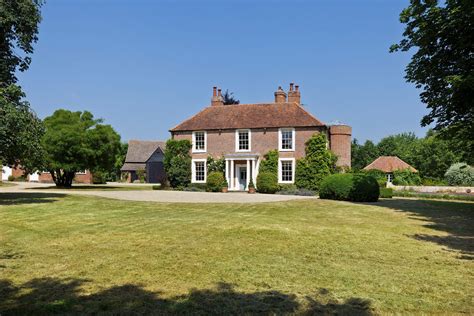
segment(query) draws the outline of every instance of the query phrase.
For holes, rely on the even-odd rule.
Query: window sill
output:
[[[192,150],[192,153],[205,153],[208,151],[204,150]]]
[[[251,152],[250,148],[249,150],[236,150],[236,152]]]
[[[280,152],[293,152],[296,150],[292,149],[279,149]]]
[[[282,184],[294,184],[294,181],[280,181],[277,183]]]

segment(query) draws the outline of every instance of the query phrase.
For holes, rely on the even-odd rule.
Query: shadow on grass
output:
[[[442,236],[423,234],[416,234],[410,237],[420,240],[437,243],[451,250],[459,252],[461,259],[474,260],[474,203],[451,201],[418,200],[410,199],[384,199],[375,204],[370,204],[410,213],[412,218],[426,222],[423,226],[436,230],[450,234],[447,236]]]
[[[0,314],[114,314],[147,314],[170,315],[227,315],[256,314],[270,315],[293,314],[309,315],[320,314],[357,315],[372,315],[372,311],[370,301],[356,298],[352,298],[342,303],[332,298],[327,290],[317,293],[322,299],[306,298],[304,304],[297,301],[295,295],[290,295],[275,291],[266,291],[250,293],[236,292],[231,284],[225,283],[219,283],[214,289],[195,289],[184,295],[167,298],[160,297],[161,293],[149,291],[138,285],[129,284],[120,286],[115,286],[90,295],[82,294],[81,286],[90,281],[84,280],[62,280],[50,278],[32,280],[17,287],[7,280],[0,280]]]
[[[55,193],[22,193],[24,192],[14,193],[0,192],[0,205],[19,205],[23,204],[44,203],[52,203],[57,201],[61,198],[66,196],[65,194]]]

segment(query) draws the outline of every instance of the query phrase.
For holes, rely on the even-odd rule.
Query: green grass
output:
[[[474,233],[474,204],[466,202],[391,199],[369,204],[319,200],[307,200],[262,204],[167,204],[131,202],[45,192],[41,193],[0,193],[0,314],[48,314],[52,313],[101,314],[155,313],[160,314],[308,314],[315,313],[361,315],[392,313],[466,313],[473,313],[474,255],[472,238]]]
[[[64,191],[73,190],[83,190],[104,191],[133,191],[152,190],[152,185],[139,185],[141,184],[133,185],[122,186],[104,185],[75,185],[73,184],[71,188],[58,187],[54,185],[45,187],[33,187],[29,189],[38,190],[66,190]]]
[[[17,184],[6,182],[0,181],[0,188],[3,187],[9,187],[14,186]]]
[[[470,201],[474,201],[474,194],[460,194],[438,193],[426,193],[407,191],[398,191],[394,190],[393,192],[393,196],[404,197],[420,198],[425,199],[434,199],[451,200]]]

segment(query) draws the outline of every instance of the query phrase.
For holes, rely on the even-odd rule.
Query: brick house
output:
[[[161,183],[166,177],[163,164],[163,158],[165,146],[165,142],[159,141],[150,141],[130,140],[128,143],[128,148],[124,165],[122,166],[121,171],[127,174],[127,182],[131,183],[138,179],[137,171],[142,169],[145,173],[145,178],[147,183]]]
[[[7,181],[9,176],[11,175],[16,178],[24,177],[26,181],[31,182],[50,183],[54,183],[51,175],[48,171],[42,172],[36,172],[32,174],[26,175],[23,169],[19,166],[14,167],[2,166],[2,181]],[[92,184],[92,173],[88,170],[80,171],[75,174],[74,183]]]
[[[346,125],[326,125],[305,110],[301,103],[301,93],[298,86],[291,83],[287,93],[280,86],[274,94],[274,103],[224,105],[221,90],[214,87],[210,106],[205,107],[202,111],[179,124],[170,130],[172,138],[178,140],[186,139],[192,142],[192,183],[205,183],[207,175],[206,159],[209,155],[215,158],[225,157],[225,176],[229,185],[229,190],[246,190],[251,178],[256,185],[256,178],[263,155],[276,148],[279,152],[278,177],[280,183],[295,183],[295,174],[296,160],[305,156],[305,142],[315,133],[325,133],[328,138],[328,146],[338,157],[337,165],[350,167],[351,159],[351,127]]]

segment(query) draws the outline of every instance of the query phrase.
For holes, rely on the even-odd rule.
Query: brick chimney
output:
[[[217,89],[217,87],[213,87],[213,95],[211,99],[211,106],[222,106],[224,105],[224,101],[221,93],[221,89]]]
[[[277,91],[274,93],[275,97],[275,103],[286,103],[287,101],[287,96],[286,94],[281,87],[282,86],[279,86]]]
[[[298,85],[294,86],[294,83],[290,83],[290,88],[288,92],[288,103],[295,103],[299,104],[301,103],[300,100],[301,99],[300,94],[299,87]]]

